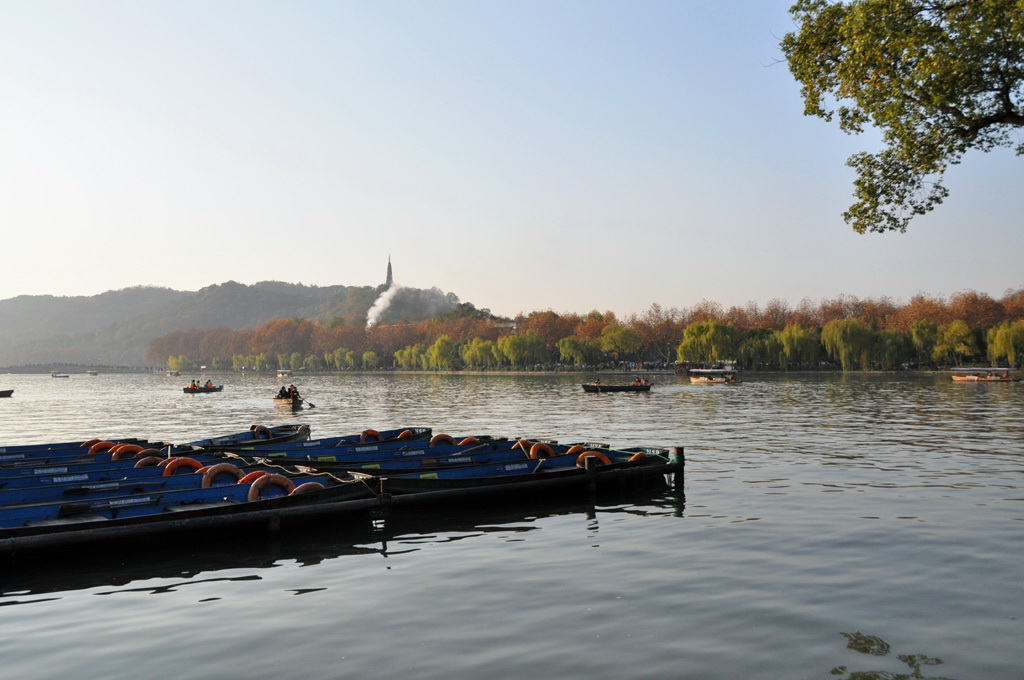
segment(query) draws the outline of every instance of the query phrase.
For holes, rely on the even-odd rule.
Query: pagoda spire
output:
[[[385,289],[390,289],[393,284],[393,275],[391,262],[389,254],[388,258],[387,273],[386,278]]]

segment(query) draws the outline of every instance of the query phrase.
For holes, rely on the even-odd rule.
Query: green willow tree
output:
[[[1015,367],[1018,357],[1024,354],[1024,320],[1016,322],[1004,322],[988,330],[986,335],[987,341],[987,350],[989,361],[996,366],[1001,359],[1005,359],[1009,367]]]
[[[857,368],[868,369],[875,339],[875,333],[868,324],[861,320],[856,318],[831,321],[822,328],[821,341],[827,353],[839,362],[844,372]]]
[[[1018,155],[1024,154],[1022,136],[1013,132],[1024,126],[1024,4],[1018,0],[800,0],[789,9],[799,28],[783,37],[781,47],[793,75],[800,84],[806,113],[830,121],[838,113],[839,127],[848,134],[860,134],[868,124],[880,130],[886,147],[878,153],[856,153],[846,163],[857,171],[854,194],[856,201],[843,217],[858,232],[904,231],[911,218],[934,209],[949,193],[940,181],[948,166],[958,164],[966,151],[1015,146]]]
[[[933,357],[935,361],[960,366],[963,359],[977,354],[977,349],[973,333],[965,322],[961,320],[956,320],[939,328],[933,351]]]
[[[677,349],[677,359],[681,362],[690,362],[712,364],[734,358],[736,335],[735,327],[730,323],[724,323],[713,319],[702,322],[696,322],[689,325],[684,329],[683,338]]]

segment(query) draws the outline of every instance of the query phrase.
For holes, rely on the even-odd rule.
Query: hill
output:
[[[364,320],[384,287],[315,286],[269,281],[248,285],[230,281],[190,292],[154,287],[134,287],[87,297],[21,296],[0,301],[0,366],[62,364],[143,366],[145,349],[153,339],[174,330],[227,327],[231,329],[254,328],[273,318],[302,318],[327,324],[331,319]],[[460,303],[456,295],[435,289],[392,289],[388,309],[374,315],[384,322],[404,318],[415,321],[448,311]]]

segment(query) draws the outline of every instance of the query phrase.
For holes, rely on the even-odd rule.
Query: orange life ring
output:
[[[273,438],[273,435],[269,428],[263,425],[257,425],[252,428],[254,435],[256,439],[269,439]]]
[[[309,481],[295,487],[290,493],[292,496],[321,490],[325,488],[323,484],[313,481]]]
[[[165,459],[160,458],[156,456],[148,456],[140,459],[135,463],[134,468],[140,468],[150,466],[159,466]]]
[[[201,488],[209,488],[213,486],[217,476],[225,473],[233,475],[235,484],[242,476],[242,471],[235,465],[231,463],[220,463],[201,469],[203,476],[201,484]]]
[[[84,448],[88,448],[95,444],[103,440],[94,438],[83,442],[80,447]]]
[[[286,495],[290,494],[295,488],[294,483],[289,479],[281,474],[273,473],[269,473],[261,476],[251,483],[247,496],[247,501],[253,501],[260,500],[262,495],[262,489],[269,485],[274,485],[283,489]]]
[[[565,453],[567,455],[571,455],[579,453],[588,450],[583,446],[578,444],[570,447]]]
[[[152,448],[145,448],[135,454],[134,458],[144,458],[148,456],[163,457],[165,453],[160,450]]]
[[[529,453],[529,458],[534,459],[539,458],[542,454],[546,457],[551,457],[555,455],[553,449],[548,444],[541,442],[537,442],[531,446]]]
[[[520,439],[510,448],[515,449],[521,449],[523,452],[528,454],[529,449],[528,448],[532,443],[528,440],[524,439]]]
[[[480,443],[478,439],[474,437],[467,437],[458,442],[459,445],[464,445],[475,444]]]
[[[447,434],[442,433],[433,436],[429,443],[429,447],[434,447],[442,443],[450,445],[454,445],[455,441],[453,437]]]
[[[579,467],[584,467],[586,458],[591,457],[597,458],[599,462],[605,465],[611,465],[611,460],[604,454],[597,451],[590,450],[582,453],[578,456],[576,464]]]
[[[404,429],[397,437],[397,439],[402,439],[410,437],[413,435],[412,431],[408,429]]]
[[[257,470],[247,474],[243,476],[238,480],[238,484],[247,484],[251,483],[260,477],[269,474],[264,470]]]
[[[88,453],[91,455],[101,451],[105,451],[115,446],[115,442],[105,441],[101,441],[94,444],[89,448]]]
[[[132,454],[136,454],[145,450],[144,447],[134,444],[122,444],[110,449],[111,455],[111,460],[115,461]]]
[[[164,467],[162,475],[165,476],[170,476],[174,474],[178,468],[184,466],[190,468],[192,473],[203,467],[203,464],[193,458],[185,457],[176,457],[171,459]]]
[[[366,443],[372,441],[381,441],[381,437],[379,433],[375,430],[371,429],[365,429],[360,435],[360,443]]]
[[[640,451],[631,456],[629,460],[631,462],[639,460],[645,458],[647,454],[645,452],[641,451]]]

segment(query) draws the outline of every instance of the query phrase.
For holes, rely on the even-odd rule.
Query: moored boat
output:
[[[691,369],[688,371],[691,384],[737,384],[741,382],[737,376],[737,371],[729,369]]]
[[[3,398],[12,397],[14,390],[12,389],[8,389],[10,390],[0,390],[0,398]]]
[[[988,368],[956,368],[952,369],[952,380],[956,382],[1018,382],[1022,378],[1011,375],[1013,369],[1007,368],[986,367]]]

